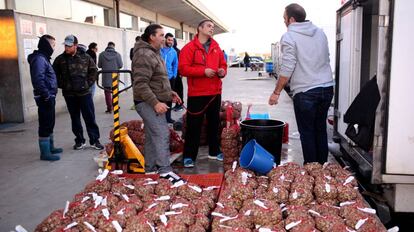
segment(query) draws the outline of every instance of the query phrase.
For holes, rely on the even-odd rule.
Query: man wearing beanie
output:
[[[55,161],[60,159],[58,154],[64,151],[60,148],[55,148],[54,146],[53,131],[55,123],[55,99],[57,92],[57,82],[54,70],[50,62],[51,56],[53,53],[55,45],[55,38],[46,34],[41,37],[38,44],[38,49],[28,56],[28,61],[30,65],[30,71],[35,101],[38,107],[38,116],[39,126],[38,130],[40,154],[40,159],[42,160]]]

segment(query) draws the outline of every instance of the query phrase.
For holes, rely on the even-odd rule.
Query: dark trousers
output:
[[[187,107],[188,111],[195,113],[203,110],[212,98],[216,97],[210,104],[204,113],[197,115],[193,115],[187,112],[186,117],[186,129],[184,150],[183,157],[186,158],[190,158],[194,161],[197,157],[200,140],[201,129],[204,117],[206,115],[207,123],[207,136],[209,148],[209,155],[214,156],[218,155],[220,152],[218,134],[219,128],[220,118],[219,114],[221,105],[221,95],[214,96],[206,96],[188,97],[187,102]]]
[[[182,99],[183,103],[181,105],[185,104],[184,103],[183,94],[183,88],[182,77],[179,75],[177,75],[176,79],[175,77],[175,82],[173,90],[176,92],[177,92],[178,96]]]
[[[93,102],[91,94],[89,94],[82,96],[64,96],[67,106],[68,110],[70,114],[72,126],[72,131],[75,136],[75,143],[85,143],[85,140],[83,136],[83,130],[81,122],[81,117],[80,119],[81,113],[84,120],[89,138],[90,143],[91,145],[98,141],[100,136],[98,126],[95,120],[95,111]]]
[[[105,96],[105,100],[107,108],[107,111],[112,111],[112,91],[108,88],[107,90],[105,87],[104,92]]]
[[[294,109],[301,142],[304,159],[304,163],[317,162],[324,164],[327,160],[328,154],[327,131],[326,121],[327,119],[327,113],[333,97],[333,87],[328,87],[324,88],[320,87],[308,91],[299,93],[294,96]]]
[[[245,71],[247,71],[250,66],[250,63],[245,63]]]
[[[171,121],[172,120],[171,115],[172,102],[168,102],[166,103],[169,108],[166,113],[166,117],[167,121]],[[169,80],[170,82],[171,89],[173,89],[175,84],[175,80],[174,78]]]
[[[38,107],[38,120],[39,124],[38,133],[39,137],[49,137],[53,132],[54,127],[55,123],[55,98],[50,97],[47,101],[43,99],[39,98],[35,99],[36,103]]]

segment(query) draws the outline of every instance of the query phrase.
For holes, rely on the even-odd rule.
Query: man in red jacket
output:
[[[223,156],[219,147],[218,133],[220,120],[219,115],[221,104],[222,83],[221,78],[224,78],[227,72],[227,65],[222,50],[212,36],[214,32],[214,25],[212,21],[207,19],[200,22],[197,28],[198,33],[193,40],[183,47],[180,54],[179,61],[179,70],[180,74],[187,77],[188,90],[186,127],[187,131],[185,136],[184,155],[184,167],[193,167],[197,156],[200,139],[201,128],[205,114],[207,119],[208,125],[207,133],[209,148],[209,159],[223,161]]]

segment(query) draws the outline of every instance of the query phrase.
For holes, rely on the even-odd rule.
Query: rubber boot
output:
[[[63,151],[63,149],[62,148],[58,148],[54,147],[54,141],[53,134],[51,134],[49,138],[50,138],[50,150],[51,154],[55,154],[62,153]]]
[[[50,147],[50,142],[49,138],[39,138],[39,145],[41,156],[40,154],[40,159],[43,160],[52,161],[56,161],[60,159],[60,157],[55,155],[51,154]]]

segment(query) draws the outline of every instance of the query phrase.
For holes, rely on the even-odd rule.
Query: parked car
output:
[[[264,66],[264,61],[262,57],[258,56],[251,56],[250,59],[250,64],[259,68],[263,68]],[[239,57],[236,57],[231,63],[230,61],[229,67],[244,67],[244,63],[243,58]]]

